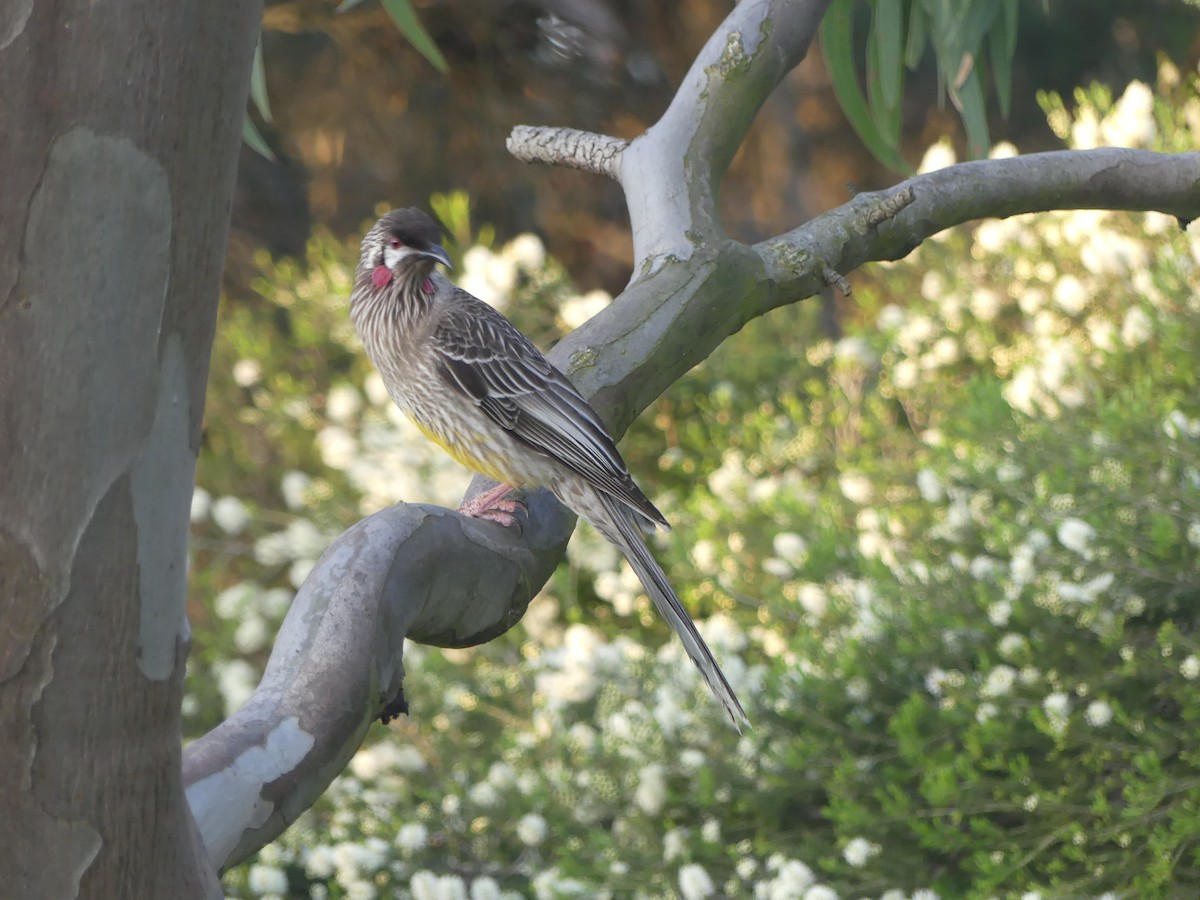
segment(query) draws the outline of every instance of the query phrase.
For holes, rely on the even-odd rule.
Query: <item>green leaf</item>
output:
[[[998,100],[1003,117],[1007,118],[1011,108],[1012,80],[1012,63],[1015,53],[1018,10],[1018,0],[1003,0],[1002,8],[989,34],[989,53]]]
[[[409,0],[382,0],[383,7],[405,38],[440,72],[444,73],[448,71],[448,65],[432,39],[421,24]]]
[[[876,0],[872,28],[873,42],[876,48],[881,94],[885,107],[890,110],[899,109],[903,80],[902,57],[903,35],[903,0]]]
[[[930,37],[937,59],[939,90],[945,89],[963,119],[972,156],[986,155],[989,142],[979,69],[982,39],[991,27],[1000,10],[1002,0],[972,0],[964,11],[964,0],[920,0],[930,20]]]
[[[967,136],[969,153],[974,158],[985,158],[990,148],[990,142],[984,95],[978,67],[974,67],[957,91],[953,91],[951,95],[963,121]]]
[[[879,38],[879,18],[873,18],[868,40],[866,64],[867,96],[873,120],[887,143],[895,147],[899,147],[900,131],[900,91],[903,81],[903,71],[897,46],[895,60],[895,99],[890,101],[888,94],[887,79],[882,71],[885,67],[880,58],[883,51],[882,42]]]
[[[250,83],[250,97],[253,104],[265,121],[271,122],[272,118],[265,79],[265,71],[263,57],[262,38],[260,33],[253,59]]]
[[[913,2],[910,12],[909,25],[905,49],[905,65],[911,70],[918,66],[928,43],[928,18],[920,2]]]
[[[242,133],[243,141],[253,150],[268,160],[275,161],[275,156],[247,112],[244,117]]]
[[[853,31],[854,0],[834,0],[822,21],[820,28],[823,53],[835,93],[845,115],[867,148],[879,161],[900,172],[911,171],[895,144],[888,141],[880,131],[873,119],[859,84],[854,62]]]

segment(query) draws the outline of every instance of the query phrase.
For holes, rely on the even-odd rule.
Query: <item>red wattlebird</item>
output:
[[[642,532],[670,525],[636,485],[603,422],[565,376],[499,312],[453,284],[436,270],[436,263],[449,264],[435,222],[422,211],[410,208],[388,212],[365,236],[351,298],[351,317],[393,400],[423,432],[464,465],[501,483],[463,505],[461,512],[510,524],[518,503],[503,498],[512,488],[545,488],[622,550],[658,609],[678,635],[712,691],[738,729],[749,721],[717,662],[642,539]]]

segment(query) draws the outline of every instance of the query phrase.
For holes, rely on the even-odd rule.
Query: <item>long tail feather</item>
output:
[[[591,521],[602,533],[620,548],[644,586],[659,612],[668,622],[681,640],[688,654],[703,676],[713,694],[722,704],[738,731],[750,722],[717,662],[669,583],[662,569],[650,553],[628,508],[619,500],[596,491],[595,496],[607,521]]]

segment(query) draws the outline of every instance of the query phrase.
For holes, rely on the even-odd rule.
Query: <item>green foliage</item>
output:
[[[1011,107],[1012,64],[1016,46],[1018,0],[906,0],[871,0],[865,51],[866,99],[859,84],[857,61],[864,50],[857,45],[854,18],[858,0],[834,0],[821,24],[822,49],[836,94],[846,116],[872,154],[881,162],[900,172],[912,171],[900,154],[901,107],[906,70],[915,70],[931,48],[937,65],[939,102],[948,96],[963,121],[971,156],[986,157],[990,144],[984,88],[989,66],[1002,114],[1006,117]]]
[[[434,68],[443,73],[448,72],[448,65],[444,57],[418,18],[410,0],[380,0],[389,17],[407,41],[426,58]],[[344,13],[360,5],[364,0],[345,0],[337,8],[337,13]]]
[[[229,894],[343,897],[537,896],[830,897],[1191,896],[1200,888],[1200,757],[1192,740],[1200,715],[1200,274],[1200,238],[1165,216],[1084,211],[995,220],[940,236],[856,286],[864,316],[839,343],[816,340],[813,311],[787,308],[737,334],[657,403],[624,443],[633,468],[678,527],[656,550],[745,703],[754,729],[734,735],[617,553],[587,529],[575,534],[566,563],[517,629],[479,649],[407,648],[409,719],[375,732],[328,794],[274,845],[225,880]],[[189,721],[198,728],[243,697],[288,595],[327,538],[348,520],[397,499],[454,501],[468,480],[394,415],[357,349],[343,314],[354,250],[317,239],[304,266],[266,260],[257,302],[226,306],[215,362],[201,483],[217,499],[198,503],[194,576],[206,616],[194,617],[200,652],[188,689]],[[455,248],[464,285],[495,300],[512,291],[529,301],[508,311],[545,344],[604,305],[604,296],[576,297],[536,240],[526,235],[497,250]],[[1179,112],[1200,105],[1194,83],[1180,80],[1152,103],[1136,83],[1119,100],[1085,91],[1074,114],[1048,100],[1073,141],[1122,137],[1153,147],[1175,146],[1188,131]],[[446,198],[443,213],[457,234],[470,226],[461,198]]]

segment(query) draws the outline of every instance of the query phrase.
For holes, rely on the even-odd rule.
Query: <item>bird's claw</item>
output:
[[[461,514],[471,517],[496,522],[504,527],[521,526],[517,515],[528,516],[528,506],[521,501],[506,496],[513,489],[506,485],[499,485],[464,502],[458,510]]]
[[[527,516],[528,508],[523,502],[515,500],[498,500],[490,508],[482,510],[472,517],[496,522],[507,528],[515,526],[520,527],[520,521],[518,514]]]

